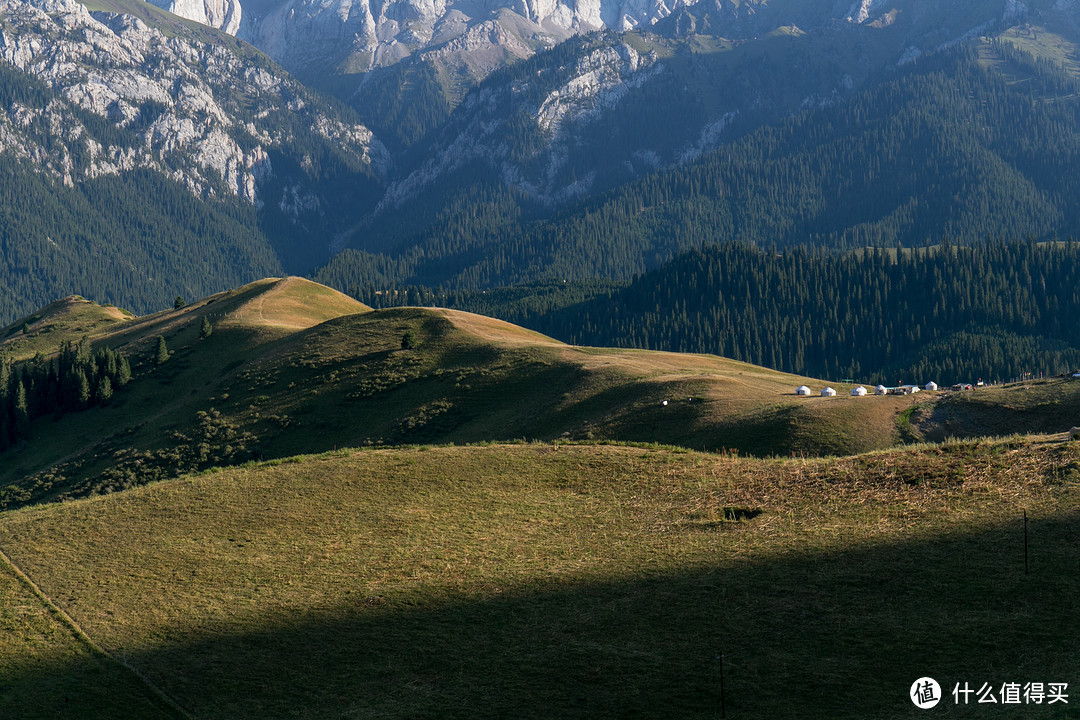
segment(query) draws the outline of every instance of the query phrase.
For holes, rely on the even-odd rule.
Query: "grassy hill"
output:
[[[12,324],[0,350],[19,360],[86,336],[96,346],[108,346],[130,357],[135,379],[104,406],[77,412],[41,416],[31,424],[29,441],[4,453],[0,468],[0,503],[9,506],[117,490],[206,468],[348,447],[525,440],[562,441],[633,441],[760,456],[845,455],[883,449],[911,440],[1064,431],[1080,418],[1080,383],[1047,384],[1042,395],[1015,390],[986,390],[958,399],[942,393],[905,397],[849,397],[850,385],[832,383],[840,397],[795,397],[794,389],[805,382],[817,391],[827,383],[713,356],[570,346],[513,325],[477,315],[441,309],[399,308],[375,311],[329,288],[298,278],[264,280],[176,309],[138,318],[76,298],[55,303],[26,320]],[[172,357],[159,367],[154,360],[158,336],[164,338]],[[200,340],[202,319],[211,321],[213,334]],[[402,347],[406,333],[414,347]]]
[[[1065,682],[1076,688],[1077,587],[1080,444],[1046,437],[924,446],[841,459],[755,459],[640,447],[537,444],[350,450],[206,473],[103,497],[0,513],[0,546],[43,593],[34,596],[8,566],[0,569],[7,637],[1,651],[0,716],[141,717],[153,713],[202,718],[325,717],[411,718],[720,717],[719,655],[723,653],[726,714],[740,718],[921,717],[906,696],[913,680],[935,676],[947,694],[937,713],[947,717],[984,717],[984,706],[955,707],[949,694],[954,683]],[[1022,717],[1075,718],[1071,704],[1016,707]],[[123,667],[98,655],[45,605],[52,603]],[[1030,516],[1030,574],[1025,575],[1022,512]],[[158,691],[175,705],[158,707]]]
[[[102,306],[78,296],[71,296],[49,304],[37,312],[20,320],[0,330],[0,346],[7,355],[16,360],[26,360],[38,353],[49,354],[56,352],[58,346],[66,340],[77,340],[83,336],[98,335],[107,332],[119,323],[135,318],[131,312],[112,306]]]
[[[5,329],[0,351],[22,360],[83,336],[129,355],[135,376],[106,406],[34,420],[29,441],[0,457],[0,630],[0,717],[364,717],[379,718],[718,717],[723,653],[726,713],[741,718],[915,717],[907,693],[914,679],[930,674],[945,688],[944,717],[977,717],[980,706],[955,707],[948,694],[955,683],[1067,682],[1080,687],[1075,671],[1080,445],[1061,434],[1080,416],[1080,382],[1057,379],[966,392],[856,398],[795,397],[796,385],[825,383],[713,356],[575,347],[493,318],[442,309],[400,308],[375,311],[320,284],[272,278],[145,318],[71,297]],[[1074,718],[1069,705],[1024,706],[1023,717]],[[1023,513],[1030,517],[1031,552],[1024,575]],[[954,439],[1021,431],[1051,433],[986,440]],[[173,355],[159,366],[152,358],[160,335]],[[204,317],[213,333],[199,338]]]
[[[954,393],[925,404],[917,404],[909,414],[914,436],[935,442],[950,437],[1002,436],[1018,431],[1038,433],[1058,432],[1080,424],[1080,379],[1050,378],[983,388],[976,392]]]
[[[119,489],[199,469],[343,447],[441,442],[470,443],[512,439],[640,441],[755,454],[844,454],[888,447],[899,441],[895,418],[912,403],[907,398],[850,398],[847,386],[837,385],[842,398],[796,398],[793,389],[804,382],[820,388],[826,383],[712,356],[574,347],[506,323],[467,313],[439,309],[403,308],[375,311],[324,286],[296,278],[262,281],[173,310],[137,318],[75,298],[59,302],[10,327],[0,350],[19,360],[58,349],[61,343],[87,337],[95,347],[107,346],[130,357],[135,379],[105,406],[34,420],[27,444],[8,452],[0,468],[0,485],[7,505]],[[164,338],[172,357],[159,367],[154,360],[159,335]],[[214,330],[205,340],[199,336],[204,317]],[[406,332],[416,347],[401,347]]]

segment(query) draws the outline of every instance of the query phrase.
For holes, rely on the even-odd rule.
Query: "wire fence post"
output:
[[[724,682],[723,653],[722,650],[718,656],[720,677],[720,708],[721,712],[720,717],[725,719],[726,715],[725,708]]]
[[[1024,509],[1024,551],[1025,571],[1025,575],[1029,575],[1029,562],[1028,539],[1028,519],[1026,509]]]

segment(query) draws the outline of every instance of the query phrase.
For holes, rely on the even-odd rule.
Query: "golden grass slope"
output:
[[[333,318],[370,311],[369,307],[331,288],[297,277],[290,277],[282,279],[266,279],[241,288],[241,295],[246,288],[260,291],[225,311],[223,322],[228,325],[275,328],[289,333],[312,327]]]
[[[49,304],[37,312],[0,330],[0,351],[17,360],[33,357],[38,352],[49,354],[56,352],[58,346],[65,340],[101,335],[135,317],[132,313],[113,306],[102,306],[78,296],[71,296]]]
[[[23,577],[4,558],[0,558],[0,662],[0,717],[50,720],[61,717],[98,718],[138,717],[149,719],[178,717],[135,674],[97,652],[60,617],[53,606],[36,595]]]
[[[955,443],[834,460],[757,460],[635,447],[534,444],[347,451],[208,473],[105,497],[0,514],[0,547],[103,647],[130,662],[194,717],[715,718],[720,704],[717,656],[724,652],[726,712],[740,718],[908,718],[913,708],[906,694],[914,679],[931,673],[944,683],[967,679],[1078,682],[1074,655],[1078,613],[1080,444],[1046,437],[990,443]],[[26,673],[8,687],[12,698],[31,692],[56,676]],[[1021,512],[1031,517],[1031,574],[1024,575]],[[1023,707],[1023,717],[1067,717],[1046,705]],[[83,666],[75,658],[54,668],[58,677]]]
[[[795,387],[808,383],[818,391],[828,385],[826,381],[789,374],[717,356],[628,349],[574,347],[508,323],[464,312],[437,310],[459,331],[502,348],[547,352],[548,357],[575,368],[609,388],[623,383],[652,388],[645,402],[636,402],[617,421],[600,421],[602,433],[614,432],[619,439],[656,440],[701,448],[738,448],[757,454],[798,452],[843,454],[887,447],[897,442],[896,417],[912,404],[912,398],[894,397],[853,398],[849,393],[856,385],[831,383],[840,395],[834,398],[796,398]]]
[[[171,336],[207,317],[216,325],[243,329],[251,335],[249,342],[265,342],[343,315],[370,311],[369,307],[332,289],[301,278],[289,277],[265,279],[191,303],[180,309],[172,309],[141,317],[112,306],[102,306],[76,296],[57,301],[0,331],[0,350],[15,360],[26,359],[39,352],[51,355],[63,341],[77,342],[85,337],[95,344],[106,345],[114,349],[144,347],[159,335]],[[30,331],[23,333],[24,322]]]
[[[29,343],[76,341],[87,331],[92,342],[120,349],[130,357],[137,377],[106,406],[33,421],[30,441],[0,461],[0,503],[17,504],[118,490],[194,470],[345,447],[484,442],[517,439],[635,441],[762,456],[848,455],[887,448],[910,440],[1033,431],[1058,432],[1078,423],[1067,416],[1080,407],[1080,386],[1058,381],[1055,400],[1018,412],[989,399],[996,391],[979,391],[988,400],[959,414],[944,393],[880,397],[850,397],[850,385],[833,383],[839,397],[796,397],[794,389],[804,383],[819,391],[827,382],[778,372],[714,356],[568,346],[543,335],[490,318],[442,309],[398,308],[375,311],[335,291],[299,278],[264,280],[169,311],[141,318],[117,319],[84,302],[58,309],[31,334],[13,336],[0,348],[29,353]],[[153,360],[156,337],[163,336],[173,357],[160,367]],[[207,339],[198,337],[202,318],[211,319],[215,332]],[[416,339],[416,348],[401,347],[406,333]],[[974,421],[995,412],[993,424]]]

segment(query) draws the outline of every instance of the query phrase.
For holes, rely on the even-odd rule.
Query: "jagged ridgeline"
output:
[[[845,101],[800,112],[778,123],[762,127],[698,159],[637,179],[618,189],[568,205],[553,213],[529,203],[526,193],[484,183],[481,174],[461,172],[440,203],[428,193],[407,206],[416,212],[404,226],[389,216],[366,231],[358,250],[342,252],[316,278],[350,293],[372,282],[454,287],[597,278],[626,280],[688,249],[731,240],[783,246],[809,243],[835,247],[922,245],[947,235],[969,243],[988,237],[1053,239],[1073,235],[1080,219],[1076,168],[1080,159],[1080,83],[1060,69],[998,42],[944,51],[893,71]],[[402,228],[414,228],[430,213],[430,228],[402,237]],[[630,120],[610,114],[612,127]]]
[[[4,51],[0,66],[0,267],[0,323],[6,323],[60,296],[77,293],[147,313],[178,294],[194,298],[285,270],[309,269],[327,258],[325,237],[335,232],[335,224],[355,221],[354,205],[379,185],[373,165],[381,147],[349,110],[302,87],[266,57],[216,31],[180,21],[142,3],[114,0],[105,9],[132,13],[92,12],[71,0],[37,1],[4,5]]]

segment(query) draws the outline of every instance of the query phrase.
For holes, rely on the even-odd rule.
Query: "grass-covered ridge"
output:
[[[667,443],[702,449],[731,449],[752,453],[847,453],[891,446],[896,438],[894,415],[910,401],[893,398],[858,403],[853,399],[795,399],[794,387],[811,380],[717,357],[569,346],[511,324],[467,313],[439,309],[403,308],[375,311],[327,287],[296,278],[261,281],[172,310],[137,318],[81,301],[60,303],[11,328],[13,333],[0,347],[16,360],[86,336],[92,344],[120,351],[131,359],[135,379],[106,406],[66,415],[47,415],[32,423],[26,445],[7,454],[10,461],[0,466],[0,485],[6,506],[123,488],[203,468],[350,446],[525,439],[613,440]],[[161,364],[156,357],[159,337],[163,338],[170,358]],[[204,318],[213,331],[202,337]]]
[[[0,502],[6,507],[117,490],[207,468],[347,447],[519,440],[634,441],[764,456],[845,455],[883,449],[913,440],[1067,430],[1080,406],[1080,383],[1057,381],[1044,387],[1045,402],[1015,389],[982,390],[969,401],[931,392],[912,397],[850,397],[850,384],[832,383],[840,397],[795,397],[794,388],[806,382],[817,392],[827,383],[714,356],[571,346],[507,323],[465,312],[427,308],[373,310],[329,288],[298,278],[264,280],[175,309],[139,318],[74,299],[32,316],[25,333],[19,321],[0,349],[17,360],[83,337],[129,356],[135,377],[105,405],[73,413],[41,415],[30,424],[27,443],[4,454],[0,469]],[[165,341],[169,360],[158,362],[158,337]],[[204,319],[213,332],[203,337]],[[975,421],[990,414],[995,422]]]
[[[106,497],[0,514],[0,547],[105,650],[130,664],[194,717],[718,717],[718,653],[724,652],[727,713],[732,717],[916,717],[906,692],[914,679],[928,673],[942,682],[1028,680],[1075,683],[1076,585],[1080,445],[1050,437],[944,444],[835,460],[757,460],[642,447],[537,444],[353,450],[202,474]],[[0,696],[0,712],[85,664],[45,642],[46,661],[15,666]],[[1031,575],[1024,575],[1021,514],[1031,517]],[[1068,708],[1028,706],[1023,717],[1069,717]],[[977,706],[965,713],[942,706],[945,717],[979,717]],[[15,633],[15,657],[30,640]]]

